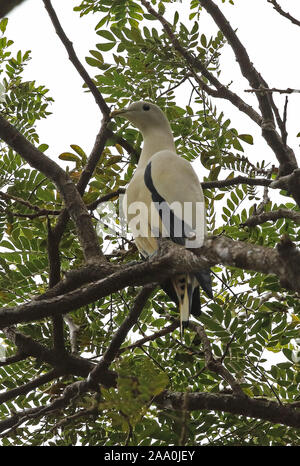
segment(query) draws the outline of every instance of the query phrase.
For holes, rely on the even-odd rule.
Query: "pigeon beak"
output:
[[[110,118],[113,118],[121,114],[123,114],[127,112],[127,108],[122,108],[124,109],[115,110],[110,113]]]

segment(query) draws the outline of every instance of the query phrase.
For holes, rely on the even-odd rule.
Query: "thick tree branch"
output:
[[[13,327],[4,328],[4,335],[18,347],[18,354],[24,354],[26,357],[31,356],[48,364],[58,371],[61,374],[71,374],[86,378],[88,374],[93,368],[94,364],[83,358],[78,357],[47,348],[47,347],[35,341],[31,338],[22,334]]]
[[[0,311],[0,329],[20,322],[27,322],[41,319],[53,315],[64,314],[120,290],[129,285],[143,285],[149,283],[158,283],[171,276],[184,272],[191,272],[217,264],[221,264],[259,272],[266,274],[273,274],[277,276],[284,287],[296,291],[300,291],[300,274],[299,270],[300,258],[300,252],[291,244],[285,241],[275,249],[269,248],[240,241],[235,241],[225,237],[216,237],[207,239],[202,249],[189,251],[173,243],[168,243],[168,249],[150,260],[133,266],[110,266],[110,275],[62,295],[46,299],[33,301],[14,308],[5,308]],[[108,273],[108,266],[105,273]]]
[[[289,175],[287,175],[278,179],[274,181],[270,184],[270,188],[275,189],[283,189],[287,191],[292,194],[299,207],[300,207],[300,169],[296,169]]]
[[[24,0],[0,0],[0,18],[2,18],[9,14],[14,8],[24,2]]]
[[[189,411],[198,410],[211,410],[224,412],[253,418],[266,420],[275,424],[277,423],[298,428],[300,427],[300,412],[290,405],[280,405],[273,401],[267,401],[259,400],[237,396],[224,394],[202,393],[171,392],[166,390],[156,397],[154,401],[157,406],[162,409],[182,410],[184,404]]]

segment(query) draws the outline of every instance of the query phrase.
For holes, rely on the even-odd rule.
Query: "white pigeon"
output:
[[[201,247],[206,235],[206,219],[203,192],[198,178],[191,164],[186,160],[177,155],[173,136],[168,119],[159,107],[152,103],[142,101],[133,103],[127,107],[111,113],[111,117],[119,116],[128,120],[141,132],[144,142],[142,152],[135,173],[128,186],[125,195],[124,210],[129,228],[133,234],[138,250],[144,258],[151,256],[157,252],[158,248],[157,236],[163,236],[168,237],[173,241],[191,249],[195,247]],[[190,313],[199,317],[201,310],[199,284],[209,297],[213,298],[210,269],[201,269],[195,274],[181,274],[161,284],[162,288],[179,307],[181,336],[188,323]]]

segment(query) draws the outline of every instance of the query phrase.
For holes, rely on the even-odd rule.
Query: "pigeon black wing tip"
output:
[[[199,284],[204,291],[210,299],[214,299],[213,291],[212,286],[211,273],[210,269],[204,269],[194,274],[195,275]]]

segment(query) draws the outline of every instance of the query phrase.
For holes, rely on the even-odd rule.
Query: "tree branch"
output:
[[[61,271],[61,267],[59,247],[59,242],[56,237],[53,233],[51,225],[49,218],[47,218],[48,236],[47,248],[49,268],[49,288],[53,288],[60,280]],[[64,352],[65,350],[64,338],[63,325],[63,319],[61,315],[59,316],[54,316],[52,320],[53,322],[53,345],[56,350]]]
[[[142,285],[149,283],[158,283],[169,277],[184,272],[188,273],[217,264],[225,265],[263,273],[276,275],[283,286],[291,290],[300,291],[300,253],[293,244],[283,239],[276,249],[269,248],[240,241],[235,241],[225,237],[214,237],[206,240],[202,249],[189,251],[173,243],[169,242],[167,251],[160,254],[145,262],[131,266],[115,266],[111,265],[107,267],[105,273],[111,275],[59,296],[41,300],[36,300],[16,307],[0,309],[0,328],[22,322],[27,322],[37,320],[54,315],[64,314],[122,289],[127,286]],[[102,274],[104,269],[100,268]]]
[[[155,398],[154,402],[160,409],[182,410],[185,397],[188,398],[185,403],[189,411],[198,410],[211,410],[224,412],[253,418],[266,420],[275,424],[277,423],[298,428],[300,427],[300,412],[293,408],[292,405],[280,405],[273,401],[268,401],[253,399],[246,397],[216,393],[201,393],[173,392],[166,390]]]
[[[15,398],[17,396],[21,395],[25,395],[29,392],[57,378],[61,375],[58,370],[54,369],[49,371],[49,372],[38,377],[25,384],[21,385],[22,386],[7,391],[0,394],[0,404],[1,404]]]
[[[186,61],[188,63],[190,70],[202,89],[210,95],[230,101],[233,105],[246,114],[256,123],[261,126],[263,121],[260,115],[249,105],[241,99],[238,95],[231,91],[216,78],[199,59],[191,54],[182,46],[180,41],[173,31],[170,23],[160,14],[155,10],[147,0],[141,0],[142,5],[146,8],[148,12],[159,20],[163,27],[173,46]],[[197,75],[193,70],[200,72],[216,89],[215,91],[208,86],[204,82],[201,78],[197,77]]]
[[[247,79],[251,87],[256,89],[261,86],[268,87],[262,76],[258,73],[250,59],[246,50],[228,21],[215,3],[211,0],[199,0],[200,5],[210,14],[219,28],[227,39],[235,55],[243,76]],[[262,134],[276,156],[280,164],[279,176],[283,176],[291,173],[297,166],[296,158],[293,150],[285,145],[276,130],[273,112],[273,106],[269,96],[264,93],[256,93],[263,120],[262,127]]]
[[[153,284],[144,286],[137,296],[135,300],[134,304],[131,310],[117,331],[114,335],[109,345],[97,366],[90,372],[88,379],[88,383],[92,386],[97,383],[99,376],[103,371],[106,372],[113,361],[119,352],[120,347],[124,341],[132,327],[135,325],[148,300],[148,299],[155,288]]]
[[[268,93],[276,93],[285,94],[300,93],[300,90],[298,89],[294,89],[290,88],[284,89],[273,88],[263,87],[262,86],[256,89],[245,89],[244,93],[245,92],[252,93],[263,93],[261,94]]]
[[[298,224],[300,224],[300,212],[292,210],[284,209],[279,209],[275,211],[265,212],[264,212],[258,215],[254,215],[250,217],[242,224],[240,225],[243,227],[247,226],[249,227],[254,226],[270,221],[276,221],[281,218],[283,218],[290,219],[294,221]]]
[[[66,35],[62,27],[50,0],[43,0],[44,5],[48,13],[57,34],[67,51],[70,60],[76,69],[91,92],[93,96],[103,115],[109,115],[110,109],[103,98],[97,87],[78,58],[73,47],[73,45]]]
[[[0,0],[0,18],[2,18],[8,15],[10,12],[12,10],[19,5],[25,1],[23,0]]]
[[[293,197],[297,203],[300,208],[300,169],[296,169],[290,174],[273,181],[270,185],[270,188],[275,189],[283,189],[291,193],[292,193]]]
[[[29,408],[15,413],[10,417],[0,421],[0,429],[1,437],[5,437],[9,431],[14,429],[30,418],[32,416],[33,416],[41,411],[41,407],[36,407],[34,408]]]
[[[174,321],[174,322],[160,330],[156,332],[151,335],[145,337],[126,347],[120,348],[118,354],[120,354],[126,351],[134,349],[142,346],[150,341],[153,341],[166,335],[173,332],[174,330],[180,326],[180,324],[178,320]]]
[[[110,108],[105,101],[101,93],[85,68],[80,61],[75,51],[72,43],[67,36],[61,25],[59,20],[50,0],[43,0],[45,7],[57,34],[68,54],[69,59],[94,97],[95,101],[102,113],[106,124],[109,118]],[[113,138],[130,154],[138,155],[136,150],[126,141],[122,138],[115,134],[105,126],[106,138]],[[84,171],[78,184],[79,184],[78,188],[81,193],[81,188],[80,184],[84,182],[86,174],[94,172],[89,166],[87,166]],[[102,150],[95,150],[97,146],[95,146],[90,157],[88,165],[92,164],[93,156],[93,151],[100,157]],[[101,135],[101,129],[97,138],[99,139],[105,135]]]
[[[288,19],[294,24],[298,26],[300,26],[300,21],[295,18],[287,12],[284,11],[281,7],[276,0],[268,0],[266,1],[270,3],[274,6],[273,7],[279,14]]]
[[[272,182],[272,180],[265,178],[267,179],[261,178],[251,178],[240,176],[237,177],[223,180],[207,181],[202,182],[201,185],[203,189],[211,189],[218,188],[229,187],[241,184],[246,184],[252,186],[269,186]]]
[[[71,374],[83,377],[87,377],[89,372],[94,368],[94,364],[85,359],[64,353],[63,354],[40,344],[29,337],[24,335],[12,327],[4,328],[4,335],[18,347],[18,354],[25,354],[26,357],[31,356],[48,364],[51,366],[61,374]],[[107,380],[112,380],[109,375]]]
[[[0,367],[1,367],[13,364],[17,362],[23,361],[23,360],[27,359],[29,355],[28,354],[24,352],[18,351],[16,354],[6,358],[1,358],[0,361]]]
[[[78,395],[97,388],[97,384],[101,383],[110,387],[115,385],[114,373],[108,371],[109,366],[117,355],[120,347],[130,330],[137,321],[146,303],[154,288],[154,285],[147,285],[139,292],[132,309],[115,334],[111,342],[100,361],[96,366],[91,365],[92,369],[89,373],[88,379],[83,381],[79,381],[67,386],[62,396],[37,411],[27,413],[31,416],[38,417],[52,412],[58,409],[62,409],[68,405],[72,399]],[[16,389],[10,391],[0,396],[0,402],[6,401],[17,395],[26,393],[31,389],[41,385],[56,377],[59,374],[57,370],[45,375]],[[8,426],[7,420],[4,425],[0,423],[0,431],[19,425],[27,419],[26,414],[18,413]],[[21,336],[21,338],[26,340],[27,337]],[[16,336],[14,330],[12,335]]]
[[[200,325],[195,325],[194,330],[196,331],[200,338],[203,346],[206,365],[208,369],[222,377],[231,387],[233,391],[237,396],[242,397],[246,397],[245,393],[229,371],[224,367],[221,361],[214,358],[213,355],[211,345],[203,327]]]

